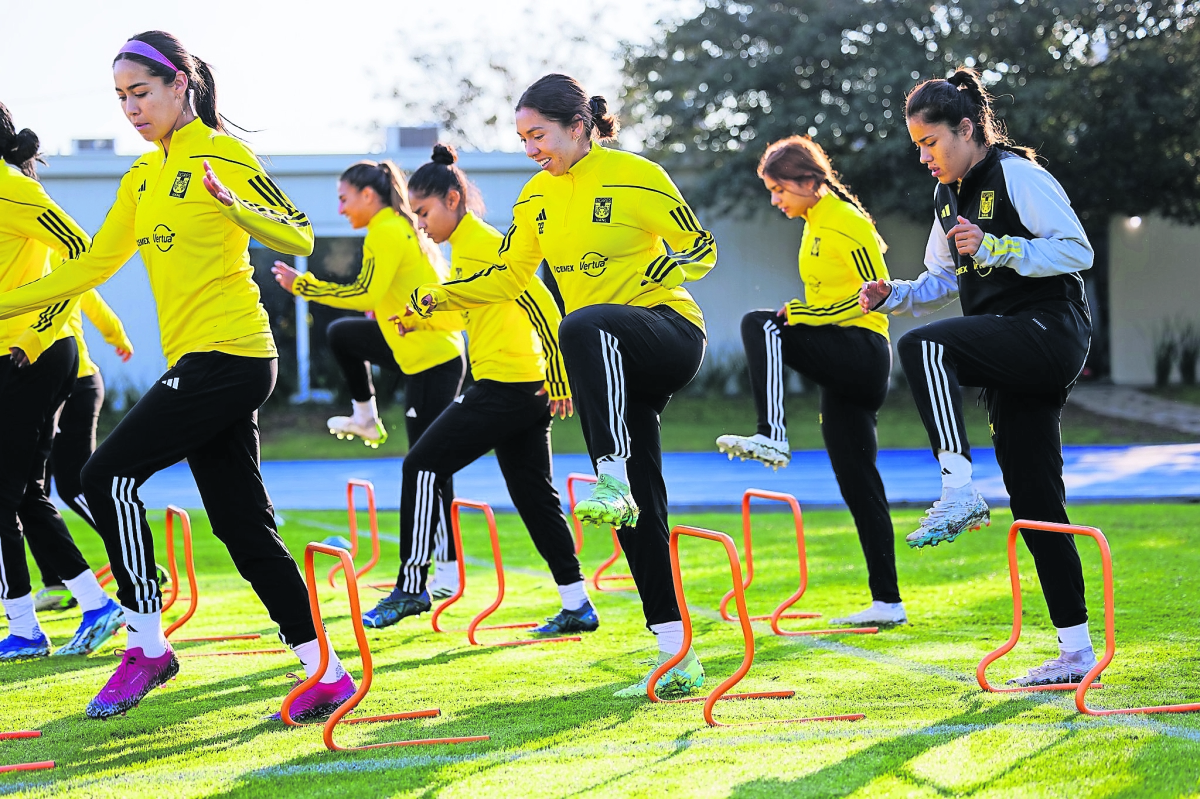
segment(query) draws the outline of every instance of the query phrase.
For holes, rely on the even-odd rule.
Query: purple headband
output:
[[[176,73],[181,70],[176,66],[158,50],[152,46],[139,40],[130,40],[119,50],[118,55],[127,53],[134,54],[159,62]]]

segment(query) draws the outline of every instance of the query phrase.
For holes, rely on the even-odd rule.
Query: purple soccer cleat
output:
[[[289,712],[293,721],[304,723],[326,719],[352,696],[356,689],[355,683],[348,673],[343,672],[342,676],[334,683],[318,683],[308,689],[293,702]],[[269,716],[269,720],[282,720],[281,711]]]
[[[87,706],[86,715],[93,719],[105,719],[118,714],[123,714],[137,705],[153,689],[162,685],[178,673],[179,663],[173,650],[168,647],[164,654],[156,658],[147,658],[141,647],[126,650],[116,671],[106,684]]]

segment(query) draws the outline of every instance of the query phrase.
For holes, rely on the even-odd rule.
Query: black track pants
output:
[[[369,365],[375,364],[387,369],[401,371],[376,321],[370,319],[353,317],[335,320],[326,328],[329,345],[345,377],[352,397],[355,401],[364,402],[375,396]],[[405,389],[406,431],[410,450],[439,415],[459,395],[466,370],[465,360],[461,356],[425,370],[408,376]],[[443,488],[441,501],[443,516],[438,523],[433,554],[437,560],[451,561],[456,559],[452,537],[446,534],[449,517],[450,504],[454,496],[453,480],[449,479]]]
[[[910,331],[898,341],[899,356],[933,448],[971,456],[962,419],[962,384],[985,388],[994,447],[1010,498],[1013,517],[1067,524],[1060,423],[1061,409],[1086,357],[1090,341],[1090,324],[1070,308],[1026,311],[1009,316],[979,315],[939,321]],[[1069,627],[1088,621],[1082,571],[1073,535],[1022,530],[1023,537],[1034,556],[1051,619],[1056,627]]]
[[[894,531],[883,483],[877,468],[877,412],[885,400],[891,365],[891,348],[885,336],[859,327],[785,325],[773,310],[759,310],[744,315],[741,327],[758,421],[757,432],[779,440],[786,437],[784,365],[789,366],[820,385],[820,417],[822,434],[841,493],[854,519],[867,567],[872,600],[892,603],[901,602],[897,581]]]
[[[260,473],[257,410],[273,391],[278,367],[274,358],[254,358],[209,352],[187,354],[143,395],[91,457],[81,473],[85,494],[104,541],[118,587],[117,597],[123,606],[141,614],[159,611],[163,603],[156,573],[152,534],[137,490],[151,475],[186,458],[198,488],[215,536],[226,546],[238,571],[251,585],[290,646],[315,639],[306,586],[295,562],[278,534],[272,506]]]
[[[450,476],[493,449],[512,500],[538,551],[548,565],[557,585],[567,585],[584,580],[572,536],[562,511],[560,497],[552,483],[549,398],[541,392],[543,383],[505,383],[485,379],[477,382],[466,391],[461,402],[450,403],[404,459],[401,507],[401,563],[397,584],[404,592],[419,593],[424,590],[430,561],[438,493]]]
[[[41,553],[52,571],[72,579],[90,568],[74,542],[63,519],[47,496],[46,461],[51,451],[57,414],[70,392],[78,370],[78,351],[74,338],[68,337],[55,342],[32,364],[18,369],[9,354],[0,358],[0,442],[0,599],[16,599],[32,593],[23,538]]]
[[[641,511],[637,526],[618,529],[618,535],[641,598],[647,625],[681,620],[670,569],[667,489],[663,478],[659,418],[673,394],[687,385],[699,370],[706,344],[704,332],[667,306],[650,308],[605,304],[585,307],[567,314],[560,326],[559,339],[592,463],[611,455],[628,458],[627,466],[632,494]]]

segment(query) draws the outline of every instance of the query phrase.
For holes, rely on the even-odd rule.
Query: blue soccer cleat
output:
[[[36,638],[26,638],[12,634],[0,641],[0,661],[12,661],[45,657],[50,654],[50,641],[39,628]]]
[[[599,618],[592,604],[588,602],[580,608],[575,610],[562,609],[556,616],[547,619],[545,624],[532,630],[533,634],[546,635],[557,635],[571,633],[595,631],[599,626]]]
[[[125,622],[122,607],[114,600],[109,598],[105,606],[91,611],[85,611],[80,625],[73,637],[68,643],[54,652],[54,656],[86,655],[98,648],[112,636]]]
[[[384,628],[395,624],[405,617],[418,615],[431,610],[431,602],[428,592],[423,592],[419,595],[408,593],[396,588],[385,598],[381,600],[374,609],[363,614],[362,619],[364,626],[371,628]]]

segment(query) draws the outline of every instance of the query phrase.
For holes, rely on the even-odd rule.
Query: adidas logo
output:
[[[537,223],[538,227],[538,233],[540,234],[544,233],[544,227],[547,219],[545,210],[543,208],[535,219]]]
[[[178,390],[179,386],[179,377],[174,377],[172,378],[168,378],[160,381],[161,384],[173,389]]]

